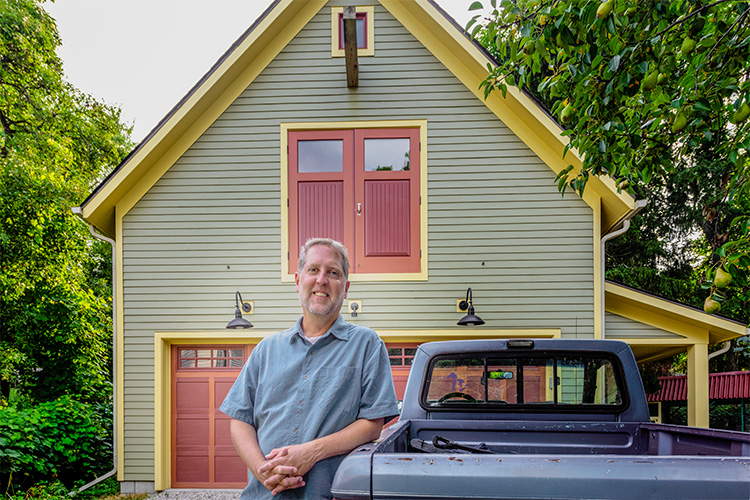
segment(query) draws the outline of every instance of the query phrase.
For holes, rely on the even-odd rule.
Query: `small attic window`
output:
[[[356,16],[358,56],[374,56],[374,6],[358,6],[356,9]],[[332,57],[344,57],[343,14],[343,7],[331,7]]]

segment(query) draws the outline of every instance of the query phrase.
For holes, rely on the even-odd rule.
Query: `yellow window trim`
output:
[[[374,56],[374,6],[357,6],[355,9],[357,13],[366,13],[366,19],[367,44],[366,48],[358,49],[357,56]],[[339,49],[339,24],[338,20],[339,14],[343,14],[343,7],[331,7],[331,45],[332,57],[345,57],[344,49]]]
[[[281,197],[280,202],[281,224],[281,243],[280,264],[281,282],[294,282],[294,274],[286,272],[288,268],[289,242],[289,222],[287,200],[289,196],[288,187],[288,135],[289,131],[308,130],[324,130],[374,128],[420,128],[420,191],[421,203],[419,208],[420,212],[420,247],[421,251],[420,266],[420,272],[414,273],[351,273],[348,278],[352,282],[418,281],[424,281],[428,280],[428,275],[427,190],[427,120],[389,120],[383,121],[310,122],[292,123],[281,123],[280,130],[281,135],[280,146],[280,167]]]

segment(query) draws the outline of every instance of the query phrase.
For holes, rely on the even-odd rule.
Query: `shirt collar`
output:
[[[350,336],[349,325],[340,314],[329,330],[321,337],[325,337],[330,334],[340,340],[348,341]],[[302,321],[303,317],[300,317],[297,321],[296,325],[291,329],[291,333],[290,342],[296,337],[302,338],[304,335],[302,331]]]

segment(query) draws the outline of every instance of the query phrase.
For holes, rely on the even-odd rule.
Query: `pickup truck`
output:
[[[332,486],[333,497],[340,500],[388,499],[741,499],[750,499],[750,433],[706,429],[651,423],[643,386],[634,356],[626,343],[612,340],[516,339],[431,342],[421,345],[414,357],[399,420],[385,430],[378,441],[358,447],[341,462]]]

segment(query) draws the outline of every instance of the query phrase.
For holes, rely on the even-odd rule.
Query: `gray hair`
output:
[[[348,282],[349,266],[348,252],[346,247],[341,243],[335,240],[327,238],[312,238],[307,240],[300,250],[298,265],[298,272],[301,273],[306,263],[307,252],[312,247],[320,245],[326,246],[332,249],[338,253],[340,258],[343,275]]]

